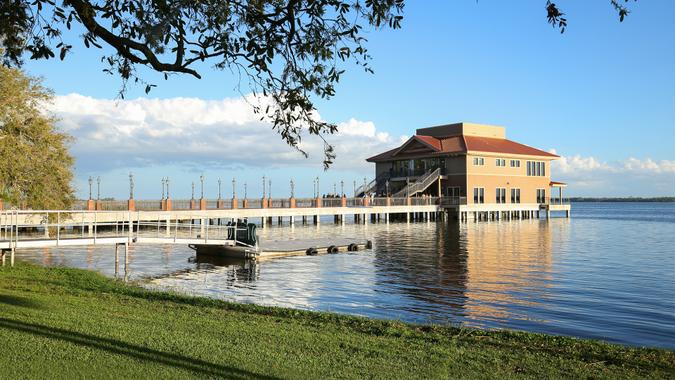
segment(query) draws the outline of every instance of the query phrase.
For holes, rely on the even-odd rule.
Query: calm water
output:
[[[580,203],[573,206],[573,218],[461,224],[425,223],[408,224],[402,223],[336,226],[326,220],[319,226],[274,227],[259,231],[261,239],[345,236],[366,237],[374,242],[373,250],[342,254],[283,258],[253,263],[237,262],[193,263],[193,251],[183,246],[137,246],[133,248],[130,272],[131,278],[154,277],[149,286],[234,301],[345,313],[414,322],[452,324],[488,328],[506,328],[600,339],[627,344],[675,348],[675,203]],[[26,251],[18,253],[22,258],[48,265],[61,265],[97,269],[110,276],[113,272],[113,247],[92,247]]]

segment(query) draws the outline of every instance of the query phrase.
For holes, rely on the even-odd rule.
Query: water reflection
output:
[[[192,250],[182,246],[130,246],[130,279],[153,277],[148,286],[234,301],[348,313],[380,318],[393,318],[416,322],[449,323],[491,328],[509,328],[595,338],[630,344],[672,347],[675,340],[675,283],[672,276],[675,266],[673,224],[675,220],[675,207],[654,206],[625,207],[623,214],[615,211],[594,217],[599,206],[575,206],[575,218],[565,219],[478,223],[401,223],[357,225],[335,225],[325,219],[320,226],[297,224],[293,227],[259,229],[261,240],[281,240],[339,236],[373,240],[373,250],[331,255],[291,257],[258,262],[196,259]],[[47,265],[63,265],[95,269],[112,276],[114,247],[73,247],[19,252],[19,256]],[[650,207],[659,220],[643,221]]]

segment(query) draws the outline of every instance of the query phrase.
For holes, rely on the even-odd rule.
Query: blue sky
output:
[[[45,82],[62,99],[55,112],[64,120],[64,127],[78,139],[73,149],[76,158],[79,195],[86,195],[86,178],[91,175],[103,177],[104,196],[126,197],[129,171],[135,172],[138,198],[159,198],[161,176],[172,176],[174,197],[189,196],[190,183],[203,172],[207,178],[207,194],[213,195],[217,177],[229,183],[232,177],[248,183],[249,195],[259,194],[262,174],[273,178],[273,195],[288,195],[288,178],[295,178],[299,195],[311,195],[314,175],[322,176],[322,192],[332,192],[332,184],[344,180],[349,190],[353,180],[372,175],[374,168],[362,158],[398,144],[401,137],[411,135],[416,128],[458,121],[468,121],[506,126],[508,138],[547,150],[553,149],[565,158],[553,178],[568,181],[571,195],[675,195],[675,27],[670,18],[675,12],[675,1],[630,1],[632,12],[622,24],[608,1],[557,1],[568,17],[568,30],[562,35],[546,22],[543,0],[515,1],[409,1],[406,5],[402,30],[370,31],[368,47],[373,57],[374,76],[352,67],[339,84],[337,97],[316,102],[322,119],[347,125],[351,132],[335,138],[336,144],[354,145],[339,157],[334,169],[323,173],[319,153],[305,160],[276,141],[266,126],[253,122],[250,116],[230,120],[234,105],[241,97],[232,73],[202,67],[203,80],[176,76],[167,81],[147,70],[147,80],[160,85],[149,94],[155,102],[133,101],[145,97],[142,87],[129,89],[126,108],[105,100],[114,98],[121,82],[102,73],[97,50],[87,50],[78,42],[68,61],[30,61],[24,66],[30,74],[44,76]],[[121,131],[120,145],[124,136],[144,141],[131,148],[117,148],[108,132],[122,118],[124,123],[143,123],[144,133]],[[171,146],[160,132],[172,126],[187,137],[183,144],[171,139],[176,146],[194,143],[194,149],[158,149]],[[255,131],[245,143],[226,145],[241,135],[242,119]],[[181,113],[182,126],[166,120],[169,109]],[[193,123],[191,117],[202,117],[205,112],[224,116]],[[218,145],[238,154],[218,154]],[[265,155],[273,150],[283,152],[283,158]],[[212,110],[191,115],[190,109]],[[175,98],[191,98],[187,105]]]

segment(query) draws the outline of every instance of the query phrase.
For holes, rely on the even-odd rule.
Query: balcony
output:
[[[424,169],[408,169],[398,170],[390,169],[389,174],[389,179],[394,180],[404,180],[408,178],[412,179],[423,175],[438,168],[439,167],[431,167]],[[440,175],[445,175],[446,171],[445,167],[441,167]]]

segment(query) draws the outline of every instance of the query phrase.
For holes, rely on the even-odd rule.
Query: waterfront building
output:
[[[446,202],[464,205],[553,205],[561,205],[564,183],[551,181],[551,162],[560,156],[507,139],[504,127],[461,122],[453,124],[417,129],[415,134],[400,146],[369,158],[368,162],[375,163],[376,178],[372,183],[371,191],[380,194],[389,194],[395,196],[445,196]],[[553,188],[558,188],[557,198],[551,199]],[[558,208],[567,212],[569,206]]]

